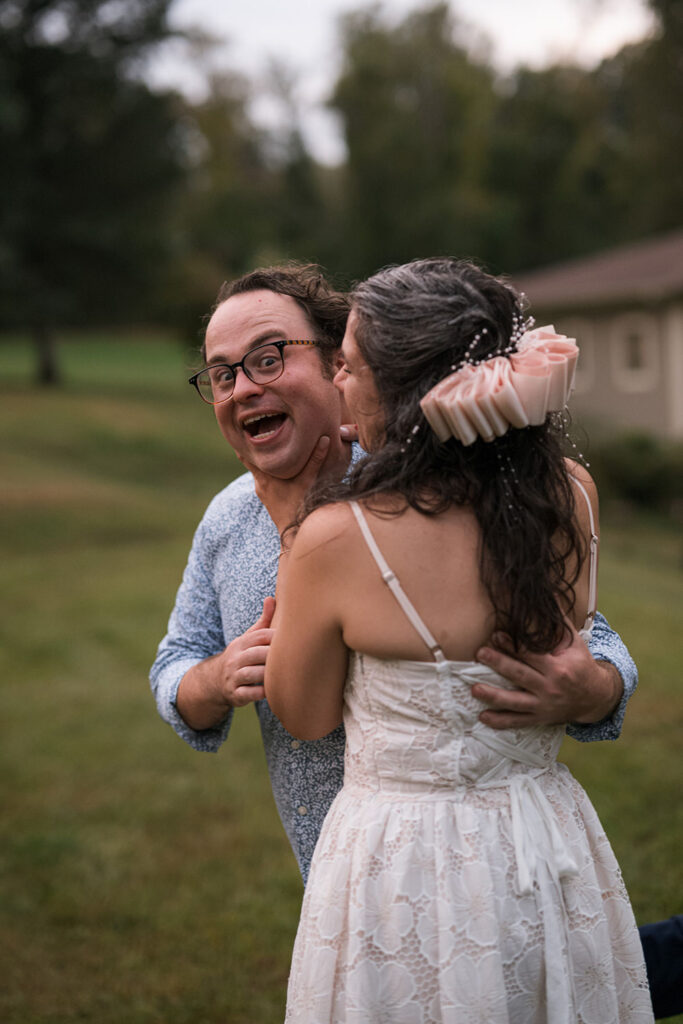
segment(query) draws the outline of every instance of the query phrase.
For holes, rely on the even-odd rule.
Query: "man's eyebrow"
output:
[[[286,340],[287,336],[285,332],[268,329],[251,341],[242,358],[249,352],[262,345],[282,339]],[[220,364],[231,365],[230,361],[225,355],[217,354],[205,364],[211,366]]]

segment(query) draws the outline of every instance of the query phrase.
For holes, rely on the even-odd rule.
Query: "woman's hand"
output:
[[[287,526],[293,522],[308,492],[323,471],[330,450],[330,437],[324,434],[319,439],[303,469],[294,477],[287,479],[280,479],[264,472],[244,459],[241,460],[254,477],[256,495],[266,508],[281,535]]]
[[[358,441],[358,426],[354,423],[343,423],[340,427],[340,435],[343,440],[350,443],[353,442]]]
[[[319,477],[334,480],[341,479],[346,471],[350,456],[348,445],[357,440],[358,432],[355,424],[342,424],[340,428],[337,443],[332,445],[330,437],[326,435],[320,437],[303,469],[294,478],[280,479],[265,473],[238,454],[241,462],[254,477],[256,494],[268,511],[280,534],[293,522],[307,494]]]

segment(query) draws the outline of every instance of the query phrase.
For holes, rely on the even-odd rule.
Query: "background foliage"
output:
[[[68,3],[45,0],[0,0],[0,196],[0,325],[31,329],[40,359],[39,374],[44,383],[55,382],[58,373],[52,342],[56,327],[93,322],[126,322],[149,313],[162,262],[170,256],[168,230],[163,226],[169,204],[183,180],[184,155],[179,139],[179,110],[174,97],[155,94],[133,74],[144,53],[167,36],[166,15],[170,0],[146,0],[117,4],[102,0],[72,0]]]
[[[58,376],[51,336],[57,327],[134,322],[173,325],[194,338],[222,280],[261,263],[291,258],[320,261],[342,284],[386,264],[433,252],[475,257],[495,271],[514,272],[683,225],[683,178],[679,172],[683,83],[683,0],[650,0],[658,25],[652,36],[592,68],[557,66],[538,71],[522,67],[503,79],[482,50],[470,50],[456,17],[444,1],[420,7],[394,22],[377,6],[362,7],[339,21],[340,71],[328,101],[340,121],[348,155],[340,166],[318,165],[305,146],[293,71],[275,63],[267,86],[281,113],[278,130],[257,128],[250,111],[262,87],[210,59],[210,41],[196,42],[206,70],[206,93],[199,101],[150,89],[144,78],[147,57],[169,37],[167,0],[0,0],[0,330],[20,327],[34,332],[43,381]]]

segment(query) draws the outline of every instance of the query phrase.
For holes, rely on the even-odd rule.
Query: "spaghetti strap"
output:
[[[597,606],[597,558],[599,538],[596,532],[595,520],[591,503],[585,487],[578,478],[570,474],[571,479],[581,491],[585,499],[588,511],[591,533],[589,549],[589,586],[588,609],[584,630],[589,629],[592,625]]]
[[[356,501],[351,501],[350,504],[365,541],[380,571],[383,580],[387,585],[409,620],[424,642],[429,649],[437,663],[445,662],[447,659],[437,642],[422,620],[414,606],[403,590],[396,576],[384,558],[371,532],[362,509]]]

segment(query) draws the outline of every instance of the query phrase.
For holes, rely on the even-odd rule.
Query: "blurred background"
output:
[[[388,263],[442,253],[472,258],[524,289],[537,320],[578,338],[582,351],[571,435],[599,482],[603,522],[599,605],[634,653],[642,678],[619,743],[563,747],[563,757],[589,791],[620,859],[640,924],[683,911],[680,786],[683,452],[683,0],[553,0],[352,3],[255,0],[245,7],[209,0],[0,0],[0,546],[2,553],[2,804],[0,858],[0,1018],[10,1024],[158,1024],[279,1022],[301,894],[299,877],[273,805],[252,708],[238,712],[229,743],[217,758],[193,753],[157,718],[146,677],[174,599],[194,528],[210,498],[239,471],[207,408],[186,385],[219,283],[257,265],[289,259],[320,262],[341,288]]]

